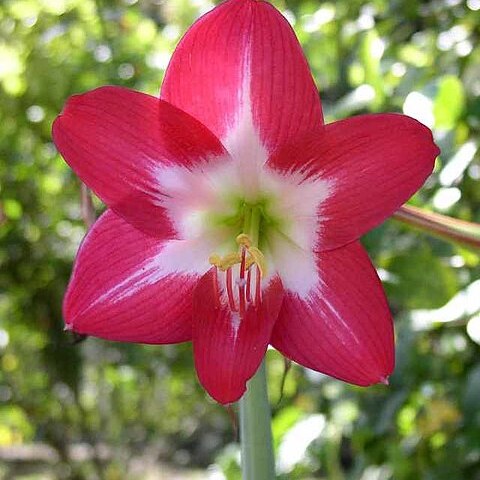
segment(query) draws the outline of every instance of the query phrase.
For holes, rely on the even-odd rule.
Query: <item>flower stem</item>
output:
[[[271,418],[270,406],[268,400],[265,359],[256,373],[247,384],[247,390],[239,402],[242,463],[242,480],[275,480],[275,465],[272,445]]]
[[[437,237],[451,242],[458,243],[471,248],[476,249],[480,248],[480,225],[478,224],[457,219],[416,207],[405,205],[398,210],[392,217],[397,220]]]

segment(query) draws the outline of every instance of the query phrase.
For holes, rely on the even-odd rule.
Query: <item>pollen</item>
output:
[[[252,243],[248,235],[244,234],[237,235],[236,241],[239,246],[245,248],[248,254],[245,260],[245,267],[247,271],[252,265],[257,265],[263,278],[267,273],[267,265],[265,257],[262,251],[256,247],[252,246]],[[226,271],[235,265],[242,263],[242,252],[234,252],[228,254],[223,257],[215,253],[211,254],[209,257],[209,263],[222,271]]]
[[[226,272],[230,268],[237,264],[241,264],[242,257],[240,253],[231,253],[223,257],[219,256],[220,255],[214,253],[214,254],[210,255],[209,259],[209,263],[215,266],[221,270]]]
[[[237,244],[241,246],[245,246],[246,248],[250,248],[252,244],[252,243],[249,236],[247,234],[241,233],[243,234],[238,235],[236,239]]]

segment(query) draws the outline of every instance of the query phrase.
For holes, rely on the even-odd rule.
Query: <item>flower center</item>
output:
[[[321,180],[306,181],[301,174],[281,174],[263,166],[254,171],[250,168],[244,169],[242,163],[229,161],[219,165],[192,170],[173,168],[163,169],[158,175],[164,196],[162,202],[178,233],[178,238],[165,253],[169,255],[169,261],[175,271],[186,269],[202,275],[210,265],[215,265],[225,292],[231,283],[235,295],[230,295],[231,304],[238,306],[240,302],[235,285],[245,288],[245,299],[249,288],[252,292],[268,283],[271,276],[278,274],[284,287],[301,295],[308,293],[313,285],[317,269],[313,248],[322,231],[319,221],[319,207],[329,193],[329,182]],[[248,237],[248,243],[237,240],[242,234]],[[243,254],[245,258],[245,272],[241,271]]]
[[[210,211],[205,218],[206,222],[210,229],[215,230],[219,233],[219,238],[228,238],[227,242],[230,244],[228,250],[233,250],[236,246],[234,242],[238,235],[245,234],[249,236],[251,245],[263,251],[267,251],[269,234],[273,229],[281,230],[283,214],[275,206],[276,197],[272,195],[266,195],[254,202],[249,202],[239,196],[228,193],[219,197],[221,208],[219,211]]]
[[[225,273],[226,288],[230,309],[235,312],[239,312],[240,316],[244,316],[248,303],[257,306],[261,304],[261,280],[267,273],[267,263],[263,252],[258,248],[261,226],[263,218],[261,206],[245,204],[242,209],[243,231],[236,238],[238,250],[222,256],[214,252],[209,258],[209,263]],[[234,283],[234,274],[236,278]]]

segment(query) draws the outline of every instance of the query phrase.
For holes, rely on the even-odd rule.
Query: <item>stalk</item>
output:
[[[480,249],[480,225],[473,223],[457,219],[444,215],[432,212],[416,207],[405,205],[393,214],[393,218],[436,237],[455,243],[475,249]]]
[[[256,374],[250,380],[247,385],[247,390],[239,402],[242,463],[242,480],[275,480],[275,464],[272,443],[270,404],[268,400],[265,359]]]

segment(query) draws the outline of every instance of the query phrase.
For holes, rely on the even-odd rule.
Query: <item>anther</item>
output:
[[[261,301],[261,283],[262,279],[267,273],[267,263],[264,255],[259,248],[253,246],[249,236],[242,233],[236,237],[236,241],[239,246],[240,252],[230,253],[223,257],[215,253],[209,256],[209,263],[222,271],[226,272],[226,287],[229,306],[232,312],[239,312],[242,318],[247,310],[247,305],[251,303],[254,296],[254,305],[259,305]],[[233,280],[233,268],[237,265],[239,265],[238,271],[239,275],[235,280],[235,290]],[[255,285],[256,286],[252,287],[253,275],[252,271],[254,267]],[[238,291],[238,303],[235,295]]]
[[[251,247],[251,241],[248,235],[243,233],[239,235],[238,235],[236,239],[237,244],[244,247],[249,248]]]
[[[267,265],[265,257],[263,253],[256,247],[249,247],[248,251],[250,255],[253,259],[253,263],[255,263],[258,267],[260,269],[260,273],[262,276],[266,276],[267,272]]]
[[[222,258],[218,254],[214,254],[210,255],[209,259],[209,263],[223,271],[227,271],[228,269],[241,262],[241,255],[238,253],[231,253]]]
[[[215,254],[211,254],[209,258],[209,263],[214,266],[219,267],[222,261],[221,257],[217,254],[213,253]]]

